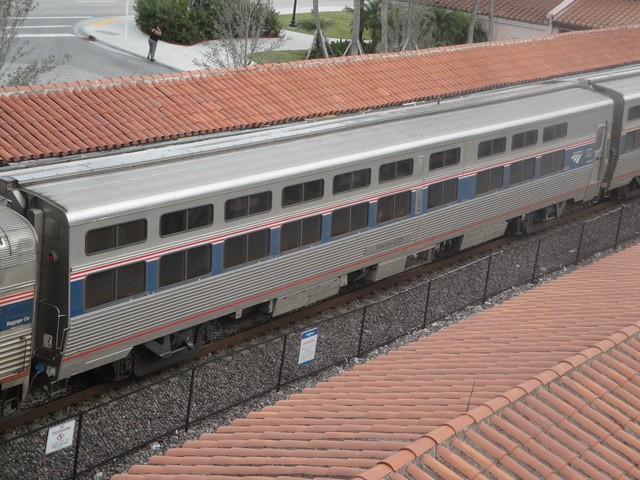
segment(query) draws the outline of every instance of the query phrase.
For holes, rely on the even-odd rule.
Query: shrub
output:
[[[137,0],[134,6],[136,14],[136,22],[140,29],[148,34],[155,25],[160,25],[162,32],[162,39],[169,42],[187,44],[192,44],[200,41],[216,39],[215,26],[218,16],[217,12],[220,5],[224,0]],[[278,16],[274,9],[270,8],[268,14],[267,21],[263,35],[271,37],[279,36],[281,29]]]
[[[330,57],[338,57],[343,55],[347,49],[349,45],[349,40],[342,39],[335,41],[330,41],[327,47],[328,52]],[[363,54],[376,53],[375,49],[375,45],[371,42],[362,42]],[[323,58],[323,53],[316,43],[314,46],[311,52],[310,58],[314,59],[317,58]]]

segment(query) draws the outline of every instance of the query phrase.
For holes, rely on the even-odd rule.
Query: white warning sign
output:
[[[298,361],[298,365],[305,365],[314,362],[319,330],[318,328],[313,328],[313,329],[305,331],[301,333],[301,339],[299,356]]]
[[[76,420],[74,419],[67,422],[49,428],[45,454],[50,454],[68,447],[72,445]]]

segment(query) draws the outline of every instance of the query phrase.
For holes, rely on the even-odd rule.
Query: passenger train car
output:
[[[116,377],[146,372],[190,356],[211,338],[215,321],[224,316],[239,317],[249,309],[258,307],[276,316],[337,293],[346,283],[362,278],[375,281],[432,259],[439,250],[457,251],[505,234],[531,231],[546,220],[559,216],[567,202],[588,202],[614,191],[624,194],[637,190],[640,171],[640,71],[638,67],[476,94],[453,99],[319,121],[105,155],[94,158],[1,172],[0,234],[0,380],[3,390],[28,389],[28,356],[57,383],[96,367]]]

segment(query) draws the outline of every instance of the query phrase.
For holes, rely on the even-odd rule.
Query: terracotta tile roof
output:
[[[488,403],[475,408],[450,421],[376,465],[377,473],[371,469],[359,476],[363,479],[372,480],[396,471],[404,478],[429,478],[446,480],[456,478],[542,478],[600,479],[619,478],[640,478],[640,322],[550,368],[541,374],[501,395],[508,405],[502,406],[498,401],[494,407]]]
[[[546,17],[549,12],[560,4],[562,0],[498,0],[494,2],[494,16],[500,18],[541,25],[547,25],[548,22]],[[467,12],[471,12],[473,5],[473,0],[423,0],[426,4],[434,6],[439,5],[447,9]],[[487,15],[488,11],[487,0],[480,1],[478,13],[482,15]]]
[[[640,455],[638,445],[640,398],[637,298],[640,294],[637,272],[640,265],[640,246],[636,246],[586,267],[372,361],[255,413],[160,456],[151,457],[148,465],[133,466],[128,474],[116,475],[113,480],[170,479],[200,473],[220,479],[242,476],[266,478],[350,478],[377,479],[401,469],[389,478],[471,478],[476,470],[506,479],[503,469],[510,469],[514,477],[527,478],[535,468],[544,476],[559,465],[563,472],[583,464],[592,466],[583,477],[589,479],[592,471],[622,471],[633,477],[632,462]],[[448,473],[455,468],[459,477]]]
[[[554,20],[554,24],[571,28],[576,28],[593,29],[611,27],[623,25],[631,25],[640,24],[640,1],[636,0],[577,0],[558,14]]]
[[[187,136],[289,122],[311,117],[352,112],[523,83],[640,62],[640,28],[621,28],[612,30],[581,32],[551,37],[541,37],[400,53],[266,65],[235,69],[189,72],[151,77],[134,77],[17,88],[9,87],[0,90],[0,162],[70,155]]]

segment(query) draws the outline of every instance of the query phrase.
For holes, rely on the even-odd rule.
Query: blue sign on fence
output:
[[[301,339],[299,356],[298,361],[298,365],[305,365],[309,364],[313,362],[315,358],[315,354],[317,343],[319,330],[317,327],[312,329],[305,331],[301,333]]]

